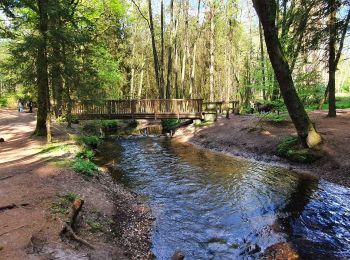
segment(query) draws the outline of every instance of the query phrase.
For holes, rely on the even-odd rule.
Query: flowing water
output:
[[[179,144],[165,138],[143,138],[121,139],[112,144],[107,142],[105,161],[114,159],[116,177],[134,191],[146,197],[156,218],[152,236],[152,250],[158,259],[169,259],[177,249],[183,252],[187,259],[253,259],[262,257],[266,248],[280,242],[289,242],[303,259],[350,259],[350,189],[335,185],[325,181],[301,175],[270,165],[237,159],[196,148],[190,145]]]

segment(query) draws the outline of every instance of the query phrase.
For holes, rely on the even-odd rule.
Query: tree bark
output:
[[[40,40],[38,44],[38,48],[36,60],[37,85],[37,89],[38,97],[37,96],[38,103],[37,122],[35,132],[35,134],[39,136],[43,136],[47,135],[47,125],[46,127],[47,120],[47,116],[49,112],[49,95],[48,72],[47,45],[48,16],[48,5],[47,1],[43,0],[37,0],[37,2],[39,13],[39,24]]]
[[[263,31],[261,23],[259,23],[259,27],[260,45],[260,58],[262,74],[262,87],[263,99],[265,100],[267,99],[266,94],[266,86],[265,69],[265,63],[264,46]]]
[[[173,63],[172,58],[173,48],[174,42],[176,39],[176,28],[174,12],[174,0],[171,0],[170,5],[171,16],[170,27],[170,31],[171,33],[170,38],[170,42],[168,48],[168,68],[167,75],[166,94],[166,98],[169,99],[170,99],[171,95],[171,85],[172,71],[172,67]]]
[[[214,57],[215,51],[215,40],[214,42],[215,34],[215,20],[214,22],[215,16],[215,4],[213,0],[211,0],[210,11],[210,83],[209,98],[210,102],[213,102],[214,100],[214,80],[215,60],[215,55]]]
[[[159,98],[162,99],[163,97],[163,87],[161,84],[161,82],[159,72],[159,63],[155,37],[154,27],[152,9],[152,5],[151,0],[148,0],[149,18],[149,26],[151,35],[152,47],[153,57],[154,63],[155,77],[159,92]]]
[[[297,131],[299,137],[302,143],[306,147],[313,147],[321,142],[321,137],[316,131],[305,110],[297,94],[294,84],[289,66],[285,58],[278,38],[278,34],[275,22],[276,14],[276,4],[275,0],[253,0],[253,3],[259,17],[264,30],[265,41],[272,66],[279,84],[281,93],[283,97],[290,116]]]
[[[166,90],[165,91],[164,76],[164,53],[165,49],[164,38],[164,5],[163,0],[161,0],[161,59],[160,64],[161,62],[160,71],[160,81],[162,92],[162,98],[165,98]]]

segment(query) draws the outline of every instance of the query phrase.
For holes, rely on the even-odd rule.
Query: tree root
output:
[[[76,227],[76,222],[78,215],[81,210],[84,203],[84,200],[80,199],[75,199],[72,205],[72,210],[69,218],[69,222],[65,223],[60,233],[61,236],[66,235],[67,235],[72,239],[90,248],[95,250],[97,248],[85,240],[81,238],[75,233]]]
[[[96,249],[95,246],[94,246],[85,240],[81,238],[77,235],[76,234],[70,226],[66,223],[63,228],[60,234],[61,235],[66,235],[70,236],[71,239],[73,239],[78,242],[90,248],[95,250]]]

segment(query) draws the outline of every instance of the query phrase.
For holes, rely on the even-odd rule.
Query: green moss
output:
[[[287,137],[277,146],[276,153],[279,156],[287,159],[293,162],[304,163],[302,164],[310,163],[314,162],[319,159],[323,156],[322,152],[314,149],[303,148],[301,145],[298,137]]]
[[[71,202],[74,202],[77,198],[78,197],[76,193],[72,192],[67,192],[64,196],[65,199]]]

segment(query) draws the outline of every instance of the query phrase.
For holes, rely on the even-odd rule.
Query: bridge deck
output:
[[[145,99],[143,100],[108,100],[102,103],[97,104],[90,101],[77,103],[73,105],[72,114],[82,120],[97,119],[202,119],[202,99],[166,99],[162,100],[156,99]]]

